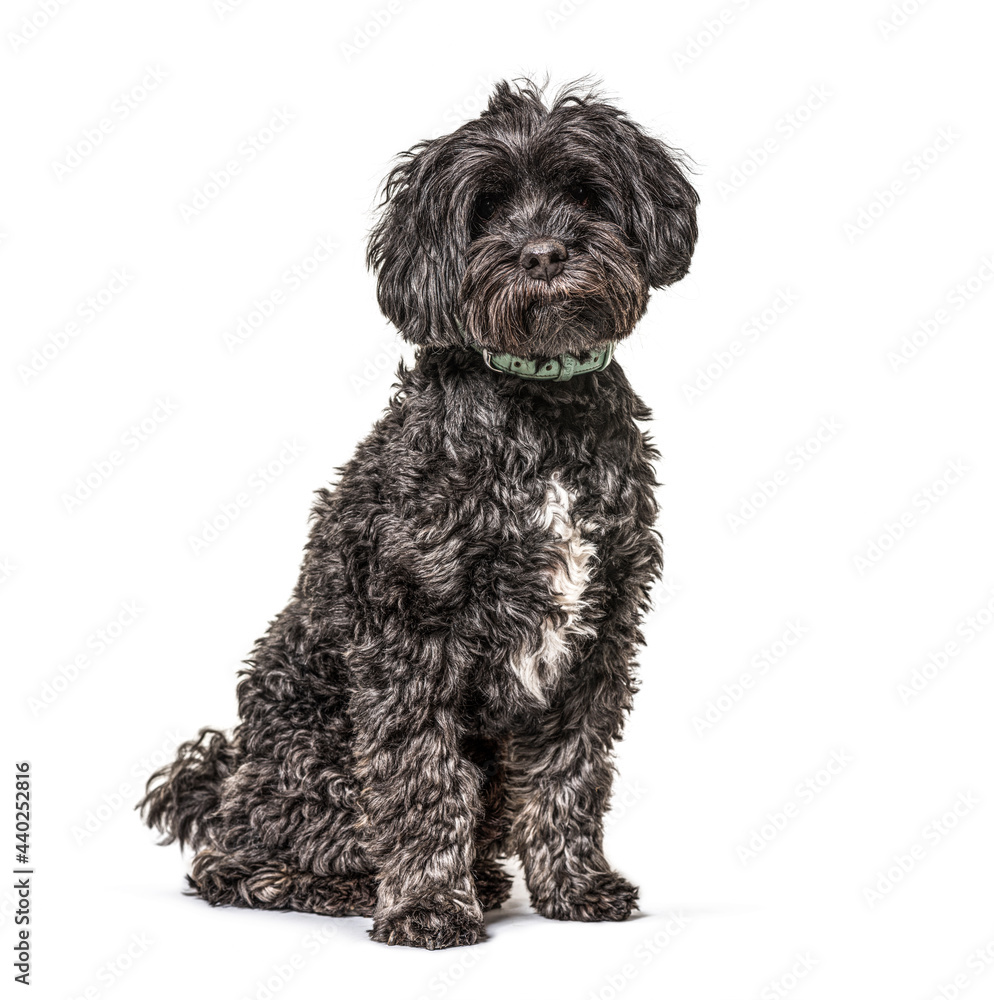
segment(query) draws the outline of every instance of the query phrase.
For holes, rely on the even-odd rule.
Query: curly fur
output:
[[[147,823],[194,850],[190,889],[212,904],[371,916],[373,940],[431,948],[475,943],[485,936],[483,914],[507,899],[511,882],[499,859],[518,855],[536,911],[552,919],[623,920],[637,904],[637,889],[611,869],[603,854],[602,825],[614,773],[610,753],[635,693],[634,660],[651,585],[662,569],[652,462],[657,453],[638,424],[651,416],[618,365],[559,384],[526,381],[492,371],[464,339],[534,357],[583,351],[628,334],[644,311],[650,291],[685,274],[696,236],[695,195],[672,152],[591,91],[567,90],[545,105],[541,90],[526,82],[499,85],[485,114],[448,136],[417,145],[391,172],[369,250],[382,309],[419,349],[413,368],[401,366],[390,406],[331,488],[318,491],[302,570],[291,600],[258,642],[238,685],[239,723],[231,738],[207,728],[151,779],[141,807]],[[554,238],[568,253],[560,272],[541,279],[522,272],[522,245]]]

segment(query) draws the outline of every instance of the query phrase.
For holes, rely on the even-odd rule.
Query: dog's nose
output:
[[[553,240],[538,240],[525,243],[520,256],[520,265],[531,278],[548,281],[563,270],[563,264],[568,258],[566,247],[561,242]]]

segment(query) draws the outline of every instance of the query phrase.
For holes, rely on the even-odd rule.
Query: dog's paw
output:
[[[473,870],[474,881],[478,898],[483,911],[497,909],[507,900],[511,893],[513,881],[512,876],[508,873],[496,862],[488,860],[478,860]]]
[[[637,905],[639,889],[615,872],[599,872],[580,877],[561,887],[549,898],[533,898],[532,903],[537,912],[550,919],[593,922],[598,921],[620,921],[628,918]]]
[[[451,909],[434,908],[421,904],[412,904],[387,915],[374,916],[374,924],[369,933],[372,940],[390,945],[402,945],[433,950],[474,944],[485,939],[486,935],[482,916],[455,906]]]

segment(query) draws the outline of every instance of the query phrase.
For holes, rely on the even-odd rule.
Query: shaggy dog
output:
[[[602,824],[612,781],[611,751],[632,701],[634,660],[650,585],[662,569],[651,461],[657,454],[637,422],[651,417],[611,353],[646,310],[649,293],[686,275],[696,237],[696,196],[675,153],[583,84],[546,99],[542,88],[523,81],[498,84],[485,113],[448,135],[413,146],[390,172],[368,250],[383,312],[418,349],[384,415],[330,489],[319,490],[301,573],[290,602],[258,642],[238,685],[240,722],[231,737],[210,728],[179,748],[177,759],[152,778],[141,808],[148,824],[197,849],[189,882],[208,903],[371,917],[373,940],[433,949],[484,939],[484,913],[508,898],[511,882],[499,859],[518,856],[534,908],[546,918],[587,921],[624,920],[636,905],[638,889],[610,867],[602,851]]]

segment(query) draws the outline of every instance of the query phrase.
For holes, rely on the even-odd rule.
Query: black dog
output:
[[[637,424],[651,416],[610,354],[644,313],[650,291],[686,275],[696,237],[695,195],[673,152],[595,94],[573,86],[545,104],[541,88],[526,82],[498,86],[485,112],[450,135],[415,146],[390,173],[368,251],[382,310],[419,350],[383,417],[343,470],[335,490],[319,490],[300,578],[291,601],[259,642],[238,686],[241,720],[232,737],[207,729],[150,781],[143,814],[171,840],[198,847],[189,884],[209,903],[372,916],[374,940],[436,949],[484,938],[483,912],[507,899],[511,881],[497,859],[518,855],[536,911],[552,919],[624,920],[636,904],[638,890],[610,868],[602,851],[602,818],[608,804],[613,768],[610,755],[634,692],[633,661],[651,583],[662,570],[651,461],[657,454]]]

